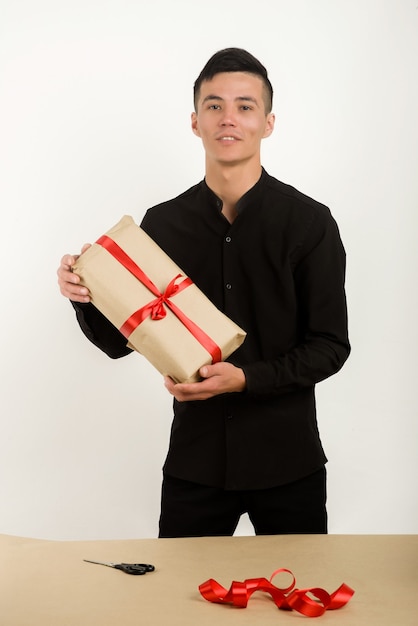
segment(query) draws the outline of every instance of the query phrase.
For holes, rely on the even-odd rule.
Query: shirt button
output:
[[[229,243],[231,242],[231,237],[229,236],[228,235],[225,239],[226,242]]]
[[[226,286],[226,289],[230,290],[232,289],[232,285],[229,283],[228,283],[224,286]]]
[[[233,419],[233,416],[232,415],[228,415],[227,418],[229,420]]]

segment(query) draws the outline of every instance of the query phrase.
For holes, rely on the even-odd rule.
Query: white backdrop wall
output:
[[[263,146],[263,164],[270,173],[330,206],[339,225],[348,255],[347,287],[352,355],[340,374],[317,386],[319,424],[328,459],[330,533],[414,533],[418,532],[417,461],[417,220],[418,0],[259,0],[255,3],[217,0],[202,4],[193,0],[157,0],[152,3],[130,0],[0,0],[1,345],[0,532],[54,539],[155,537],[157,533],[161,474],[171,422],[171,400],[155,370],[137,354],[113,362],[90,344],[79,331],[71,306],[58,292],[55,271],[64,252],[77,253],[84,242],[94,240],[127,212],[140,221],[147,207],[179,193],[203,177],[203,148],[190,129],[193,81],[211,53],[230,45],[247,48],[268,67],[275,90],[276,130]],[[252,534],[248,521],[243,519],[237,533]]]

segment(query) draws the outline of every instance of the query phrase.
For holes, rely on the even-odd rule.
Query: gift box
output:
[[[139,352],[164,376],[169,376],[177,382],[192,382],[200,379],[198,372],[201,366],[224,360],[238,348],[245,339],[246,333],[217,308],[213,304],[156,243],[138,226],[130,216],[124,216],[120,221],[79,257],[72,270],[79,275],[82,283],[90,290],[92,302],[127,339],[129,346]]]

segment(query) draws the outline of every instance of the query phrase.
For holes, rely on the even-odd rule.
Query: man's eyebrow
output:
[[[256,105],[257,106],[259,106],[257,99],[252,96],[241,96],[236,98],[237,101],[246,102],[250,102]]]
[[[213,94],[209,94],[203,99],[202,103],[204,103],[211,100],[220,101],[224,100],[219,96],[217,96]]]

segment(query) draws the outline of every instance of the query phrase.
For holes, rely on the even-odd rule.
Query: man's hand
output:
[[[65,297],[75,302],[84,303],[90,302],[89,290],[85,287],[80,285],[80,277],[76,274],[72,272],[72,267],[80,255],[70,255],[66,254],[61,260],[60,266],[57,271],[59,285],[61,294]],[[89,248],[91,244],[85,244],[80,253],[84,252]]]
[[[240,392],[245,390],[246,384],[245,376],[243,370],[227,362],[220,362],[213,365],[203,366],[200,370],[200,374],[203,380],[195,383],[180,383],[176,384],[173,380],[167,377],[163,380],[168,391],[180,402],[198,400],[204,400],[223,393]]]

